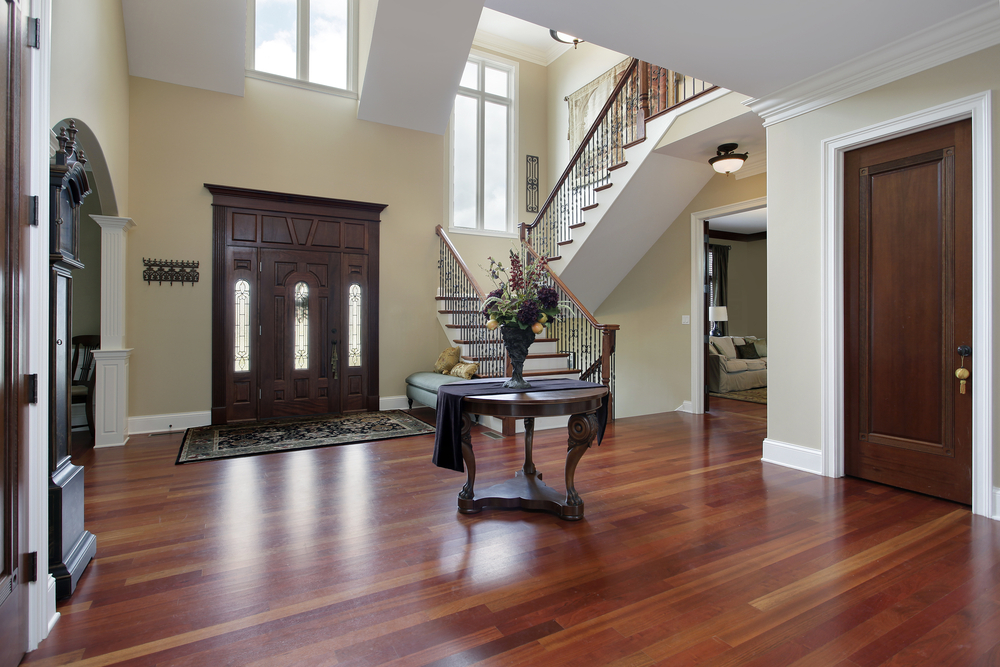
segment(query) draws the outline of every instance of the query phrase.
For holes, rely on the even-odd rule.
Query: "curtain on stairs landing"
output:
[[[712,258],[712,306],[727,306],[728,255],[731,246],[711,244],[709,246]],[[722,336],[729,336],[728,322],[720,322],[719,326]]]

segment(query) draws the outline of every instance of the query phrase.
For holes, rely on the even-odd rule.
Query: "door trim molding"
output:
[[[703,279],[705,267],[705,258],[703,238],[703,222],[712,218],[758,209],[767,206],[767,196],[691,213],[691,376],[691,398],[688,411],[694,414],[704,414],[704,386],[706,382],[704,375],[704,338],[705,332],[703,328],[704,314],[704,302]]]
[[[821,448],[823,459],[822,474],[831,477],[844,476],[844,375],[843,236],[844,152],[971,117],[973,164],[972,186],[973,212],[973,378],[978,378],[973,395],[972,509],[974,514],[992,516],[993,424],[992,410],[994,378],[992,356],[993,325],[992,288],[992,109],[990,90],[823,140],[822,153],[821,269],[822,273],[821,317]]]

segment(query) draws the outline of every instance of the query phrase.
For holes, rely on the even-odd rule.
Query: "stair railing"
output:
[[[712,84],[651,64],[632,59],[551,192],[532,223],[520,225],[520,238],[539,254],[554,259],[559,257],[559,247],[571,242],[572,230],[582,226],[584,213],[597,205],[597,192],[610,186],[612,172],[626,164],[625,150],[646,139],[645,124],[654,118],[715,88]]]
[[[609,416],[614,417],[616,335],[621,326],[614,324],[601,324],[596,319],[553,271],[546,264],[551,286],[555,288],[563,305],[560,319],[547,325],[549,337],[558,339],[558,352],[569,354],[568,367],[581,369],[579,379],[608,386],[610,395]],[[528,244],[523,245],[535,262],[541,258]]]
[[[485,319],[481,312],[486,295],[471,273],[442,227],[438,225],[435,230],[440,239],[438,302],[448,306],[442,310],[451,311],[452,323],[458,326],[455,332],[462,332],[463,357],[476,359],[480,365],[478,374],[483,377],[505,377],[506,361],[499,330],[490,331],[485,326]]]

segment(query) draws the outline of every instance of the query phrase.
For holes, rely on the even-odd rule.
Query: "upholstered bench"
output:
[[[409,408],[412,409],[414,400],[427,406],[436,408],[438,388],[444,384],[463,380],[464,378],[432,372],[416,372],[407,377],[405,381],[407,385],[406,392]]]

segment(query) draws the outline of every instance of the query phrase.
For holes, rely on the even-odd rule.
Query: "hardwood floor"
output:
[[[456,498],[465,476],[431,465],[432,436],[174,466],[180,436],[135,437],[127,447],[86,451],[77,462],[87,466],[87,526],[98,538],[98,554],[47,640],[24,661],[31,665],[544,665],[834,667],[999,665],[1000,661],[1000,524],[974,515],[964,506],[854,479],[829,479],[760,462],[766,405],[715,403],[716,413],[702,416],[674,413],[621,420],[610,426],[603,445],[585,454],[575,480],[586,503],[586,520],[572,524],[544,514],[495,511],[469,516],[456,513]],[[496,484],[521,464],[522,453],[512,438],[496,441],[474,434],[480,485]],[[549,484],[561,488],[565,433],[544,430],[535,436],[535,461]]]

